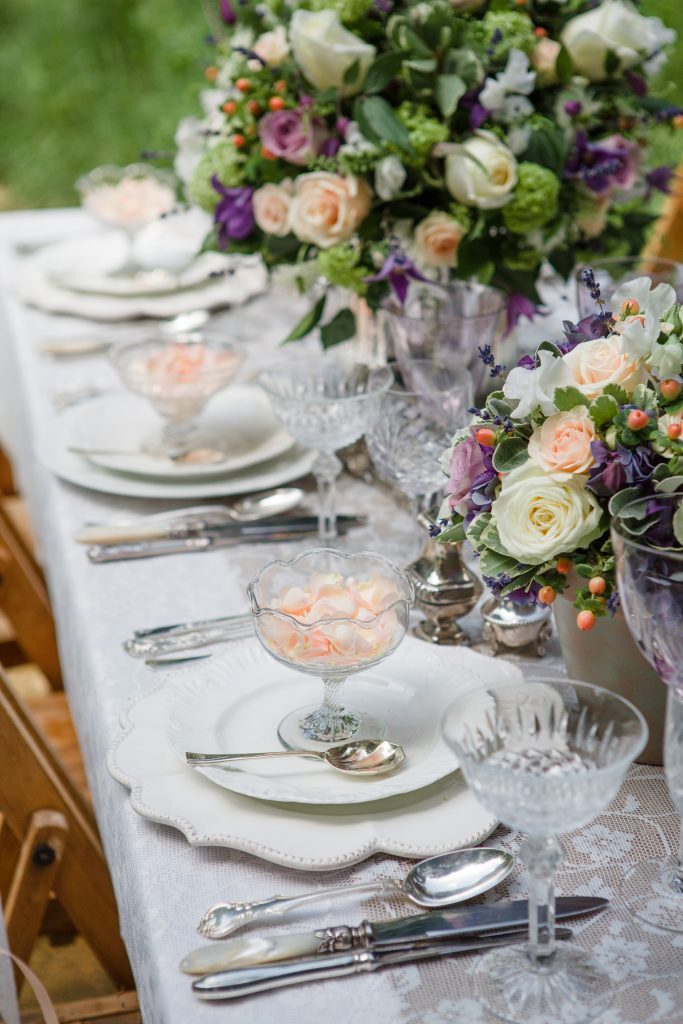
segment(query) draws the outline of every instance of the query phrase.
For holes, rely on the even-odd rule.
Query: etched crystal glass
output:
[[[672,800],[679,813],[683,816],[683,553],[643,544],[626,535],[618,520],[611,527],[621,605],[629,628],[640,650],[668,687],[664,755],[666,778]],[[683,821],[677,857],[663,860],[638,863],[629,870],[622,881],[622,896],[634,915],[649,923],[674,932],[683,933]],[[683,500],[681,496],[656,494],[657,530],[661,531]]]
[[[607,304],[607,309],[613,293],[621,283],[645,276],[651,278],[653,287],[661,283],[666,283],[674,287],[679,302],[683,300],[683,265],[671,259],[650,257],[646,255],[632,257],[624,257],[593,261],[589,268],[585,266],[578,270],[576,276],[577,301],[580,317],[596,314],[596,305],[583,281],[582,275],[585,270],[592,269],[596,281],[600,287],[601,295]]]
[[[464,696],[447,711],[443,724],[443,735],[457,755],[465,778],[479,801],[503,823],[527,834],[519,850],[529,881],[529,941],[525,947],[510,947],[493,952],[480,959],[474,974],[479,998],[497,1017],[520,1024],[580,1024],[601,1014],[611,999],[611,982],[599,964],[590,955],[555,942],[555,904],[554,875],[564,856],[556,836],[579,828],[600,813],[616,795],[628,766],[642,750],[647,737],[647,724],[638,710],[624,699],[598,687],[572,681],[545,678],[490,687]]]
[[[386,730],[382,722],[360,708],[348,707],[343,700],[344,679],[381,662],[399,646],[405,635],[414,594],[413,584],[405,573],[382,556],[369,552],[347,555],[326,547],[311,550],[289,560],[268,562],[247,585],[257,637],[267,652],[282,664],[322,678],[324,689],[323,703],[299,709],[282,719],[277,732],[286,748],[320,749],[347,738],[381,738]]]
[[[144,450],[153,455],[170,456],[184,450],[200,450],[205,441],[195,422],[210,397],[231,384],[242,362],[242,352],[238,346],[217,336],[195,332],[171,337],[159,335],[115,345],[110,351],[110,358],[126,387],[131,391],[149,400],[165,422],[161,436],[145,442]]]
[[[319,539],[325,543],[337,537],[335,498],[336,480],[343,466],[335,451],[353,443],[364,435],[377,415],[381,395],[392,385],[392,372],[385,367],[372,371],[364,364],[343,362],[340,358],[324,354],[311,353],[288,358],[260,374],[257,380],[269,396],[274,413],[291,435],[304,447],[317,450],[318,456],[313,467],[319,490]]]

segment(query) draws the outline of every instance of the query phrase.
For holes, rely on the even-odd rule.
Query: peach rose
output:
[[[257,54],[268,66],[275,67],[283,63],[289,53],[290,49],[284,26],[278,27],[259,36],[252,48],[253,52]],[[254,62],[256,66],[256,70],[260,70],[260,62]]]
[[[561,44],[555,40],[548,38],[541,38],[537,43],[531,55],[531,65],[537,71],[541,84],[546,85],[554,84],[557,80],[556,65],[561,49]]]
[[[287,181],[280,184],[267,184],[256,190],[253,196],[253,210],[256,223],[261,230],[268,234],[279,237],[285,236],[290,230],[291,183]]]
[[[600,236],[606,227],[609,209],[612,201],[610,193],[600,196],[582,197],[576,217],[575,222],[585,237],[590,239]]]
[[[550,416],[541,426],[536,428],[529,440],[528,449],[529,456],[533,461],[556,479],[567,479],[573,475],[586,473],[594,462],[590,444],[595,438],[594,426],[585,406],[578,406],[569,411]]]
[[[424,263],[433,267],[455,267],[457,263],[457,252],[460,241],[464,233],[464,229],[457,220],[445,212],[433,211],[415,227],[415,239],[418,257]]]
[[[349,239],[355,232],[369,212],[372,196],[371,188],[364,180],[355,176],[342,176],[326,172],[314,172],[300,175],[296,180],[295,192],[290,209],[290,228],[300,241],[312,243],[320,248],[325,249]]]
[[[627,354],[622,351],[622,339],[617,335],[611,335],[606,338],[601,338],[581,343],[563,357],[563,361],[571,373],[573,385],[590,400],[601,395],[606,385],[612,383],[620,385],[629,393],[633,391],[643,377],[638,361],[632,361]]]

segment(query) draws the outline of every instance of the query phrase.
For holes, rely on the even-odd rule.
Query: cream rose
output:
[[[252,199],[254,216],[257,226],[266,233],[280,238],[290,231],[289,219],[292,189],[291,182],[286,181],[279,184],[267,184],[255,191]]]
[[[460,241],[465,232],[462,226],[455,218],[444,212],[433,211],[415,227],[415,240],[418,258],[424,263],[433,267],[455,267],[457,263],[457,252]]]
[[[336,11],[330,9],[313,12],[299,9],[294,12],[290,26],[290,39],[296,62],[307,79],[318,89],[340,88],[347,97],[360,91],[367,72],[376,55],[376,48],[362,40],[344,28]],[[357,60],[360,71],[352,83],[344,83],[344,74]]]
[[[351,237],[369,212],[372,195],[371,189],[364,180],[354,176],[344,177],[326,172],[314,172],[301,175],[296,179],[295,191],[290,208],[290,227],[299,240],[312,243],[324,249],[345,241]]]
[[[529,462],[504,476],[501,492],[493,504],[492,511],[502,546],[509,555],[524,564],[538,565],[588,544],[600,534],[601,509],[596,499],[585,487],[585,481],[580,477],[573,476],[564,481],[554,479],[533,462]]]
[[[252,49],[268,66],[275,67],[281,64],[289,54],[290,49],[284,26],[279,26],[273,30],[262,34],[253,45]]]
[[[602,394],[606,385],[613,383],[619,385],[629,393],[644,379],[638,360],[633,360],[623,349],[622,338],[617,335],[611,335],[606,338],[601,338],[581,343],[563,357],[563,362],[568,369],[572,378],[572,384],[590,400]]]
[[[561,41],[569,53],[576,70],[591,81],[601,81],[607,78],[606,59],[609,51],[615,53],[622,71],[634,66],[645,56],[649,56],[666,44],[675,41],[675,32],[666,28],[661,20],[655,17],[642,17],[634,7],[619,0],[605,0],[591,10],[568,21],[561,34]]]
[[[595,461],[590,447],[596,436],[593,423],[585,406],[579,406],[571,410],[551,416],[539,427],[535,429],[528,442],[528,452],[531,460],[542,469],[558,480],[567,479],[574,475],[585,474]]]
[[[511,151],[490,132],[479,131],[459,147],[457,151],[446,158],[446,184],[452,196],[466,205],[487,209],[499,208],[505,204],[517,183],[517,162]]]

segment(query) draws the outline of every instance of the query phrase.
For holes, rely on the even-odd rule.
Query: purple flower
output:
[[[607,322],[598,314],[589,314],[576,324],[569,321],[563,321],[563,328],[566,340],[558,343],[558,347],[563,355],[573,350],[577,345],[586,341],[608,336],[610,332]]]
[[[237,17],[230,0],[220,0],[219,6],[220,16],[224,24],[231,25],[235,24]]]
[[[522,317],[526,317],[532,321],[536,315],[542,311],[532,300],[520,293],[513,293],[507,296],[507,306],[506,310],[507,328],[508,332],[514,329],[518,322]]]
[[[664,193],[669,193],[671,181],[676,172],[672,167],[664,165],[650,170],[646,175],[646,181],[648,186]]]
[[[211,180],[212,186],[222,197],[215,208],[214,219],[218,229],[218,244],[223,250],[227,247],[231,239],[242,240],[249,236],[254,229],[255,225],[252,203],[254,188],[248,187],[225,188],[217,177],[213,176]]]
[[[340,149],[341,143],[338,138],[330,137],[323,144],[321,154],[328,157],[334,157]]]
[[[517,366],[528,370],[532,370],[536,368],[536,359],[534,355],[527,353],[521,357],[518,361]]]
[[[461,514],[465,513],[468,499],[475,480],[487,469],[484,450],[476,440],[474,428],[468,436],[460,443],[455,446],[452,453],[449,470],[450,476],[447,488],[450,507]]]
[[[581,102],[574,100],[568,100],[564,105],[564,110],[567,115],[571,117],[575,117],[579,115],[582,110],[582,106]]]
[[[268,113],[262,119],[259,126],[259,134],[263,146],[273,154],[295,165],[305,165],[314,156],[319,154],[327,137],[324,124],[320,121],[303,114],[299,109],[287,109]]]
[[[506,597],[516,605],[525,606],[531,606],[537,603],[538,594],[541,588],[540,584],[534,581],[529,585],[528,589],[523,587],[518,588],[510,592]]]
[[[483,85],[470,90],[463,95],[458,104],[459,108],[469,112],[469,122],[470,130],[475,131],[479,129],[489,116],[490,112],[477,100],[483,88]]]
[[[367,283],[388,282],[402,306],[405,301],[407,294],[410,280],[427,282],[428,280],[417,268],[411,259],[396,245],[392,245],[388,255],[380,271],[374,275],[363,279]]]
[[[597,440],[591,443],[591,450],[596,464],[589,470],[589,479],[586,486],[598,496],[607,497],[628,486],[637,485],[649,482],[657,462],[656,457],[650,449],[642,446],[632,449],[618,443],[615,451],[609,450],[602,441]]]
[[[350,123],[350,118],[341,116],[337,119],[336,124],[336,130],[339,135],[342,139],[346,139],[346,133]]]
[[[633,94],[639,97],[644,97],[648,91],[648,87],[645,78],[633,71],[630,70],[626,72],[625,77],[627,83]]]
[[[589,142],[584,131],[580,131],[576,133],[575,148],[565,165],[565,172],[567,176],[580,178],[591,191],[599,194],[610,193],[614,188],[629,189],[636,180],[640,157],[640,149],[637,144],[627,140],[620,135],[614,135],[597,143]]]

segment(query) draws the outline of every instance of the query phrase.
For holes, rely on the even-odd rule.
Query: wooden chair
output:
[[[115,983],[123,989],[133,988],[133,978],[120,934],[116,904],[92,809],[86,797],[80,792],[30,712],[14,693],[0,668],[0,763],[6,767],[0,774],[0,884],[10,949],[24,960],[28,960],[41,926],[49,899],[54,896]],[[140,1021],[139,1016],[121,1017],[136,1012],[135,994],[131,992],[71,1006],[63,1021],[95,1020]],[[64,748],[75,743],[75,736],[69,737],[66,722],[70,722],[64,694],[49,694],[52,735]],[[94,1006],[95,1016],[86,1015]]]

